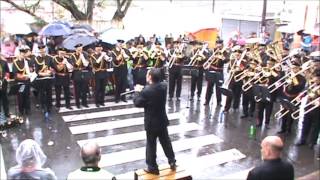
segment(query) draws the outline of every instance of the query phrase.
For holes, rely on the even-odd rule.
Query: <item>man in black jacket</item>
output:
[[[158,137],[172,170],[175,170],[176,166],[175,162],[176,162],[174,153],[172,147],[171,141],[169,137],[167,127],[169,124],[168,118],[166,112],[166,102],[167,84],[161,81],[161,69],[152,69],[147,72],[146,79],[149,84],[144,88],[140,85],[135,85],[135,91],[140,92],[134,99],[135,106],[144,108],[144,112],[145,116],[144,120],[147,140],[146,151],[146,157],[147,169],[145,169],[146,172],[158,175],[159,171],[158,166],[156,162],[156,151],[157,139]]]
[[[293,180],[294,178],[294,169],[292,165],[288,162],[284,161],[280,158],[281,152],[284,146],[282,140],[277,136],[266,136],[261,143],[261,156],[264,162],[260,165],[261,166],[256,167],[250,171],[247,177],[247,180]]]

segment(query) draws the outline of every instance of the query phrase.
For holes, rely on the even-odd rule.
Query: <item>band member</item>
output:
[[[291,62],[291,75],[287,80],[287,83],[288,85],[284,87],[283,92],[283,98],[288,99],[286,100],[291,101],[298,96],[300,92],[302,92],[305,86],[306,80],[301,74],[295,75],[295,74],[300,71],[300,68],[301,64],[295,61]],[[281,130],[277,132],[280,134],[286,132],[291,133],[291,129],[293,121],[293,118],[291,117],[292,111],[290,111],[290,112],[283,116],[282,120],[281,121]],[[296,76],[291,76],[293,75],[294,75]]]
[[[7,93],[8,81],[7,81],[9,74],[9,70],[8,65],[4,57],[0,57],[0,113],[1,111],[1,106],[3,106],[3,110],[5,117],[9,118],[10,117],[9,110],[8,94]]]
[[[151,60],[154,62],[152,63],[154,68],[159,68],[161,72],[161,81],[165,80],[165,70],[164,66],[166,61],[166,55],[163,48],[161,47],[161,43],[157,41],[155,43],[155,48],[152,52],[150,56],[150,60]]]
[[[52,85],[53,73],[51,67],[52,61],[52,57],[46,54],[46,46],[42,44],[38,46],[39,50],[39,56],[34,57],[35,71],[38,75],[38,77],[36,83],[37,88],[39,92],[39,95],[41,107],[46,117],[51,112],[52,104]]]
[[[312,110],[306,114],[304,116],[302,124],[302,130],[300,140],[295,145],[300,146],[306,144],[308,135],[310,134],[309,144],[310,148],[314,148],[313,147],[317,142],[318,135],[320,131],[320,107],[318,104],[318,107]],[[315,84],[315,86],[313,89],[309,89],[308,91],[307,98],[307,104],[312,102],[310,101],[315,101],[315,99],[320,98],[320,69],[317,69],[313,74],[314,76],[312,77],[311,84]],[[305,111],[309,110],[312,106],[303,109],[305,109]],[[313,104],[314,107],[317,104]]]
[[[173,49],[170,50],[169,55],[169,101],[171,101],[174,95],[175,87],[176,89],[176,98],[179,102],[180,99],[182,83],[182,68],[185,58],[186,58],[184,50],[184,46],[180,41],[176,41],[175,40]]]
[[[29,115],[30,111],[30,82],[31,74],[33,71],[32,67],[31,62],[26,59],[27,58],[27,54],[29,50],[31,49],[27,46],[22,45],[19,50],[20,52],[19,56],[14,60],[13,65],[13,72],[15,75],[15,79],[16,81],[20,86],[18,94],[18,107],[20,115]]]
[[[91,70],[90,68],[87,54],[82,51],[83,49],[83,45],[78,43],[75,47],[75,53],[72,54],[70,59],[73,66],[72,79],[73,79],[75,96],[75,100],[77,108],[80,109],[80,98],[82,106],[88,108],[87,99],[87,95],[89,92],[89,81],[91,77]]]
[[[94,71],[95,85],[95,101],[96,107],[104,106],[105,91],[106,81],[106,80],[108,77],[107,69],[110,67],[109,60],[110,62],[111,58],[107,56],[106,52],[102,52],[103,48],[100,42],[95,45],[95,51],[90,57],[90,62],[92,63],[93,73]]]
[[[125,92],[127,85],[127,72],[128,74],[127,67],[127,60],[130,60],[129,51],[123,47],[124,40],[118,40],[118,42],[116,45],[116,46],[113,51],[113,56],[112,61],[114,69],[115,81],[115,87],[116,85],[115,94],[115,101],[117,104],[120,100],[121,97],[121,99],[122,101],[127,102],[125,96],[120,97],[121,92],[122,93]]]
[[[196,44],[195,43],[196,46],[192,51],[191,61],[194,61],[193,65],[193,69],[191,71],[191,96],[190,100],[193,101],[195,90],[197,87],[197,94],[198,100],[200,100],[202,89],[203,76],[204,68],[203,70],[203,65],[205,61],[208,57],[209,56],[209,52],[207,49],[207,44],[202,45],[202,43],[200,42],[195,42]]]
[[[231,106],[232,100],[233,102],[233,109],[236,110],[239,108],[240,101],[242,90],[242,83],[241,81],[237,82],[234,80],[234,76],[240,73],[244,70],[245,64],[243,57],[241,57],[243,52],[244,51],[239,48],[234,48],[234,56],[232,57],[230,57],[230,74],[234,74],[234,75],[230,81],[229,86],[228,84],[228,89],[231,89],[232,93],[232,96],[227,96],[226,103],[224,109],[224,113],[228,112]]]
[[[273,107],[273,103],[274,103],[276,97],[273,93],[269,94],[267,90],[268,86],[274,83],[279,78],[280,74],[280,72],[276,71],[277,70],[272,68],[275,66],[276,61],[273,59],[271,59],[267,61],[266,68],[262,71],[265,71],[260,75],[264,77],[257,77],[260,78],[258,85],[264,88],[253,87],[256,88],[255,91],[260,91],[262,95],[259,98],[255,92],[255,99],[257,103],[257,110],[258,108],[257,117],[256,127],[261,127],[265,114],[265,128],[269,128],[270,119]]]
[[[68,109],[72,109],[70,105],[70,82],[69,71],[71,71],[73,67],[72,68],[71,61],[66,57],[66,53],[67,49],[60,47],[56,50],[58,51],[58,55],[54,57],[53,56],[52,67],[55,71],[55,81],[56,101],[56,108],[60,108],[61,106],[60,102],[61,100],[61,93],[63,87],[65,101],[66,103],[66,108]]]
[[[205,101],[204,105],[209,105],[213,92],[213,88],[215,85],[216,98],[217,102],[217,106],[221,106],[221,90],[220,86],[222,86],[223,82],[223,68],[224,64],[228,62],[229,60],[227,51],[223,50],[223,42],[222,40],[218,40],[216,46],[214,50],[215,56],[212,63],[207,67],[204,67],[206,71],[207,88],[206,91]]]
[[[255,109],[255,101],[254,97],[253,88],[251,88],[243,92],[242,104],[243,110],[243,115],[239,118],[242,118],[253,117]],[[243,84],[244,84],[249,80],[254,77],[254,76],[256,73],[256,69],[259,62],[256,61],[252,59],[248,62],[248,66],[245,71],[244,74]]]
[[[138,43],[136,47],[136,51],[132,53],[133,61],[133,68],[132,72],[133,76],[133,81],[134,85],[139,84],[144,86],[145,84],[146,86],[146,78],[147,68],[148,54],[144,49],[144,44],[140,42]]]

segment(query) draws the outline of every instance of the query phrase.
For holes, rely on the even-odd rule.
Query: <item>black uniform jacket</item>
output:
[[[160,131],[167,127],[169,124],[168,118],[166,112],[166,100],[167,88],[167,84],[163,82],[159,83],[157,83],[149,85],[148,85],[134,98],[134,102],[135,106],[140,107],[144,107],[144,115],[145,130],[148,131]]]

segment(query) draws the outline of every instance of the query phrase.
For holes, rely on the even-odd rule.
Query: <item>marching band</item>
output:
[[[114,93],[115,97],[114,101],[117,103],[121,100],[127,102],[125,92],[129,85],[128,72],[132,73],[133,85],[146,85],[145,77],[148,68],[160,68],[162,73],[162,80],[166,81],[166,72],[168,72],[169,94],[169,102],[175,95],[177,102],[181,96],[183,73],[184,68],[190,71],[191,79],[191,95],[189,100],[193,102],[195,93],[200,101],[204,74],[207,85],[204,105],[209,105],[215,87],[217,106],[222,106],[222,95],[226,96],[223,113],[228,113],[231,107],[235,110],[239,109],[242,96],[242,104],[243,114],[241,118],[255,117],[257,127],[264,127],[268,129],[275,103],[280,102],[280,110],[275,113],[275,119],[281,120],[281,128],[278,133],[291,133],[293,122],[300,117],[304,118],[301,138],[297,145],[305,144],[309,133],[311,132],[311,144],[315,145],[320,127],[319,117],[320,111],[320,70],[319,66],[320,56],[319,51],[307,55],[302,51],[292,50],[287,54],[278,41],[267,45],[255,43],[244,45],[237,45],[231,48],[223,47],[223,40],[217,40],[215,48],[210,49],[206,42],[193,41],[189,42],[178,40],[173,42],[172,49],[163,49],[160,42],[156,41],[149,48],[144,41],[138,41],[129,48],[123,40],[119,40],[114,48],[106,51],[103,50],[103,46],[99,41],[90,52],[83,51],[83,44],[76,44],[74,53],[62,47],[58,47],[56,55],[47,55],[45,45],[39,45],[39,55],[32,55],[29,46],[21,46],[17,57],[1,57],[0,78],[1,103],[6,117],[9,117],[8,94],[8,81],[11,87],[18,86],[17,95],[19,115],[23,116],[30,114],[30,87],[35,88],[39,92],[40,103],[43,113],[47,117],[51,111],[53,103],[52,96],[52,90],[54,86],[56,98],[55,103],[56,108],[61,108],[61,94],[63,89],[66,108],[72,109],[70,102],[71,94],[75,98],[76,108],[88,107],[88,95],[92,86],[94,94],[94,102],[97,107],[104,106],[105,100],[105,88],[108,81],[113,82],[115,89]],[[192,48],[189,56],[186,52],[187,46]],[[73,89],[72,94],[69,87],[73,82]]]

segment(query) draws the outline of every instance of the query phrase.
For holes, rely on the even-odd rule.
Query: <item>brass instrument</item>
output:
[[[230,75],[228,79],[222,86],[222,88],[228,89],[230,82],[231,84],[231,80],[232,80],[237,69],[236,66],[237,63],[241,64],[242,61],[246,54],[247,50],[246,48],[242,53],[240,58],[239,60],[235,60],[232,65],[230,71]]]
[[[274,59],[278,62],[281,62],[282,60],[282,53],[283,53],[279,45],[278,41],[272,43],[268,45],[267,44],[267,48],[265,52],[268,56]]]
[[[304,110],[304,115],[307,114],[313,110],[319,107],[320,107],[320,96],[317,97],[317,98],[311,101],[305,105],[304,109],[308,109],[305,111]],[[297,119],[299,119],[300,113],[300,109],[298,109],[292,113],[291,116],[292,118],[296,120]]]
[[[312,91],[316,91],[320,89],[320,85],[317,86],[316,84],[312,84],[310,87],[302,92],[296,97],[292,100],[289,102],[291,103],[295,106],[298,106],[301,102],[301,98],[307,94],[309,93],[307,92],[311,89]],[[281,109],[277,112],[276,112],[274,116],[278,119],[280,119],[288,113],[291,111],[284,109],[282,106]]]
[[[172,67],[175,62],[177,58],[177,56],[182,55],[182,52],[184,48],[184,44],[182,43],[179,47],[175,49],[169,61],[168,66],[169,68],[173,68]]]
[[[311,68],[312,67],[310,62],[308,61],[309,62],[305,62],[302,66],[301,65],[302,69],[296,73],[295,73],[292,72],[288,73],[278,80],[269,86],[268,87],[268,88],[270,92],[271,93],[275,91],[279,88],[284,85],[286,87],[290,85],[289,83],[290,82],[285,80],[288,78],[295,78],[298,74],[302,73],[307,70]]]
[[[238,74],[234,76],[234,80],[237,82],[241,81],[242,80],[246,77],[248,76],[246,75],[249,71],[249,69],[245,69],[245,70]]]
[[[201,51],[199,48],[193,56],[192,56],[188,65],[189,66],[194,66],[197,60],[198,55],[199,56],[203,56],[203,54],[206,50],[208,46],[208,44],[204,44],[206,45],[203,45]]]

